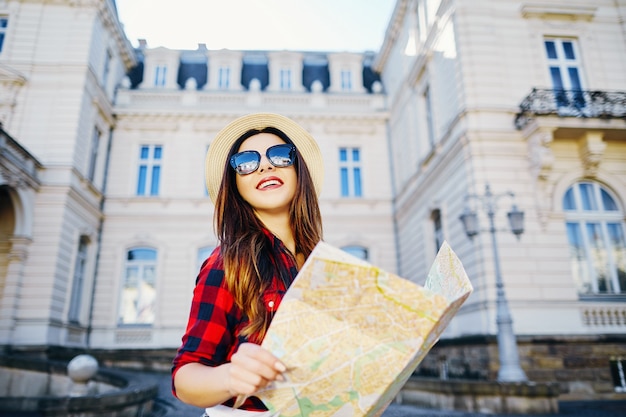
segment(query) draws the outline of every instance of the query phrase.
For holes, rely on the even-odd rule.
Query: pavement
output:
[[[626,399],[622,400],[580,401],[559,401],[559,414],[536,414],[531,417],[626,417]],[[159,394],[155,403],[163,412],[162,417],[199,417],[203,415],[204,409],[187,405],[175,398],[171,392],[170,374],[161,373],[149,374],[159,382]],[[482,416],[497,417],[523,417],[518,414],[490,414],[440,410],[436,410],[410,405],[393,403],[385,411],[381,417],[407,417],[418,416],[441,417],[478,417]]]

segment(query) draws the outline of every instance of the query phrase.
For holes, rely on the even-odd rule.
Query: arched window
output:
[[[581,295],[611,294],[626,294],[626,246],[624,230],[624,214],[611,194],[606,188],[594,182],[580,182],[570,187],[566,192],[563,198],[563,209],[565,213],[566,225],[573,276],[578,290]]]
[[[356,257],[364,260],[368,260],[369,255],[368,253],[368,249],[364,247],[356,245],[351,245],[347,246],[341,247],[342,250]]]
[[[122,290],[118,324],[123,325],[150,325],[154,323],[155,311],[156,290],[155,286],[156,270],[157,251],[151,248],[139,247],[128,250],[126,259],[124,283]]]
[[[198,249],[197,256],[197,271],[199,271],[202,266],[204,262],[209,256],[213,251],[215,248],[215,246],[206,246]]]

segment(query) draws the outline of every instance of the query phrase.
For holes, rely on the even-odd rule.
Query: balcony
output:
[[[574,90],[552,89],[540,89],[534,88],[531,92],[520,104],[520,110],[515,119],[515,125],[518,130],[524,129],[535,116],[554,116],[576,118],[621,119],[626,119],[626,92],[620,91]]]
[[[42,167],[41,163],[5,131],[0,122],[0,184],[5,183],[12,187],[17,188],[25,186],[35,189],[40,187],[39,171]]]

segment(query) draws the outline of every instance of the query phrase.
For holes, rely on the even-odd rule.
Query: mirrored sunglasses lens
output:
[[[284,167],[292,165],[294,161],[295,157],[295,149],[293,146],[285,144],[287,145],[278,145],[271,148],[267,150],[267,155],[269,159],[274,166],[280,167]]]
[[[259,154],[255,152],[243,152],[233,156],[231,160],[231,164],[237,173],[243,175],[248,174],[254,172],[258,168],[260,160]]]

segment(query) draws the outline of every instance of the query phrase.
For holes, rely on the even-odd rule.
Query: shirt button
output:
[[[268,305],[271,310],[273,308],[275,304],[274,301],[269,301]]]

